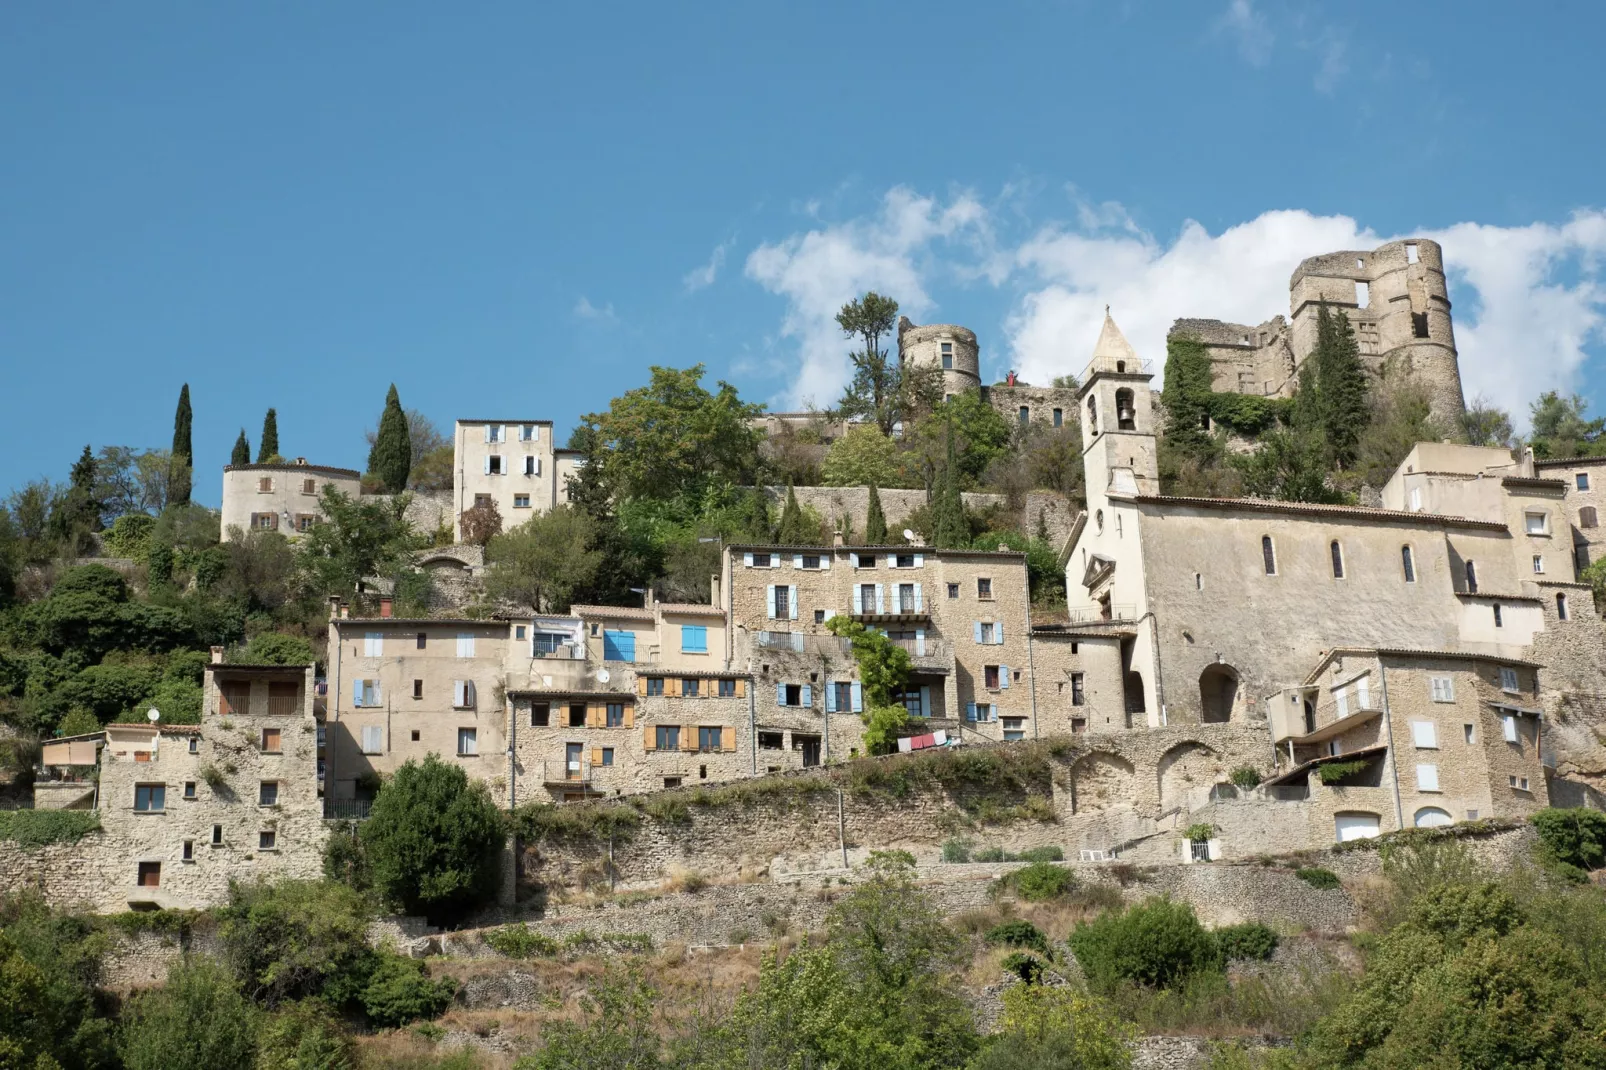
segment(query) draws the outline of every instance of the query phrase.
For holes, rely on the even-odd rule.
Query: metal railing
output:
[[[585,787],[591,783],[593,772],[592,764],[584,758],[573,762],[561,760],[544,760],[540,763],[542,782],[548,784],[571,784],[577,787]]]
[[[363,799],[335,800],[326,798],[324,802],[324,819],[362,820],[369,817],[373,804],[373,799]]]
[[[1096,357],[1088,362],[1080,378],[1080,382],[1085,383],[1094,373],[1129,374],[1151,374],[1153,369],[1152,361],[1139,358]]]
[[[1068,610],[1068,621],[1073,624],[1130,621],[1137,619],[1137,606],[1130,604],[1120,604],[1107,607],[1098,605]]]

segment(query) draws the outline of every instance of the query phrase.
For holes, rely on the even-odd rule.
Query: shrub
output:
[[[1196,823],[1187,827],[1184,833],[1186,839],[1192,842],[1207,842],[1216,834],[1216,828],[1210,823]]]
[[[286,880],[274,884],[232,885],[229,904],[218,912],[219,936],[226,960],[243,990],[255,1000],[272,1008],[281,1002],[323,994],[338,1006],[354,998],[374,964],[367,940],[368,909],[358,894],[340,883]]]
[[[384,898],[413,914],[425,914],[434,922],[445,921],[493,897],[498,883],[500,856],[506,837],[502,817],[483,782],[470,783],[464,770],[444,763],[432,753],[421,763],[408,760],[381,790],[359,832],[371,881]]]
[[[1043,963],[1036,956],[1023,952],[1013,952],[1004,958],[1001,964],[1005,970],[1015,974],[1025,983],[1034,984],[1039,981],[1044,969]]]
[[[255,1070],[350,1070],[355,1064],[355,1052],[353,1042],[336,1021],[315,1000],[288,1004],[265,1021],[258,1038],[259,1048]]]
[[[1341,883],[1340,878],[1333,872],[1324,868],[1317,867],[1297,868],[1294,875],[1315,889],[1329,889],[1339,887]]]
[[[1366,769],[1370,760],[1363,758],[1351,760],[1325,763],[1317,767],[1318,774],[1324,786],[1329,786],[1338,784],[1347,777],[1358,773]]]
[[[1015,859],[1028,862],[1056,862],[1064,860],[1064,850],[1057,846],[1043,846],[1025,850],[1014,856]]]
[[[231,1070],[252,1065],[255,1052],[257,1012],[234,986],[226,971],[218,964],[203,957],[170,969],[166,986],[133,995],[126,1007],[120,1022],[119,1048],[126,1070],[170,1070],[176,1066],[198,1070]]]
[[[35,847],[64,842],[76,842],[89,833],[100,828],[98,815],[90,811],[64,810],[0,810],[0,840],[9,840],[23,847]]]
[[[531,930],[525,924],[521,923],[488,931],[481,936],[485,943],[502,955],[513,958],[529,958],[539,955],[547,958],[558,953],[560,946],[558,941],[544,934]]]
[[[995,926],[986,933],[984,938],[987,943],[1023,948],[1034,949],[1046,955],[1050,952],[1046,935],[1031,922],[1017,919],[1001,923]]]
[[[1199,924],[1191,906],[1158,897],[1121,911],[1106,913],[1091,921],[1079,923],[1068,942],[1091,985],[1106,992],[1124,980],[1155,987],[1169,987],[1196,973],[1219,971],[1222,965],[1218,941]]]
[[[1228,960],[1252,960],[1263,961],[1270,958],[1278,946],[1279,938],[1274,930],[1258,922],[1248,922],[1216,929],[1214,934],[1223,957]]]
[[[1001,862],[1006,859],[1006,853],[1002,848],[997,846],[978,849],[972,853],[972,860],[981,863],[990,863]]]
[[[945,841],[942,847],[942,860],[946,863],[966,863],[971,861],[971,850],[970,841],[956,837]]]
[[[456,991],[456,982],[452,978],[430,979],[424,964],[393,953],[383,953],[361,994],[361,1004],[371,1023],[380,1027],[397,1027],[420,1018],[434,1018],[446,1010]]]
[[[304,666],[316,661],[314,649],[307,639],[278,632],[264,632],[256,635],[243,647],[230,651],[227,660],[231,663],[246,665]]]
[[[1134,1064],[1130,1045],[1137,1031],[1119,1019],[1102,1001],[1066,986],[1013,985],[1002,992],[1003,1009],[997,1032],[969,1065],[970,1070],[1128,1070]]]
[[[1015,872],[1012,876],[1012,882],[1020,898],[1027,901],[1041,901],[1057,898],[1071,892],[1076,886],[1075,877],[1070,871],[1047,862],[1035,862]]]
[[[1237,787],[1246,790],[1255,789],[1262,781],[1262,775],[1255,767],[1246,765],[1234,769],[1229,778],[1231,783]]]
[[[1542,858],[1553,864],[1574,867],[1585,872],[1606,866],[1606,813],[1581,808],[1549,808],[1534,814],[1531,820],[1538,831]]]
[[[152,532],[156,522],[155,518],[143,513],[130,513],[119,516],[110,529],[100,535],[103,550],[111,557],[131,559],[137,562],[145,560],[149,546]]]

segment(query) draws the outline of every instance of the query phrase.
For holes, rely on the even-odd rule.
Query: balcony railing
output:
[[[541,779],[544,784],[553,785],[567,785],[582,789],[589,787],[592,781],[593,768],[590,762],[585,759],[570,761],[560,759],[541,761]]]
[[[369,817],[373,804],[372,799],[352,799],[338,800],[326,798],[324,802],[324,815],[326,819],[362,820]]]
[[[1107,607],[1099,605],[1068,610],[1069,622],[1075,624],[1133,621],[1137,619],[1137,606],[1130,604],[1120,604]]]
[[[1083,384],[1096,373],[1123,374],[1152,374],[1152,361],[1138,358],[1125,358],[1099,357],[1091,360],[1085,368],[1080,380]]]

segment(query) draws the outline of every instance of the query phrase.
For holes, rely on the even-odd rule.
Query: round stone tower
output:
[[[943,372],[943,392],[945,398],[980,386],[978,341],[975,333],[961,326],[944,324],[917,326],[906,317],[901,317],[898,326],[898,349],[900,362],[941,368]]]
[[[1441,247],[1431,240],[1412,238],[1386,244],[1374,250],[1330,253],[1304,260],[1291,277],[1292,336],[1296,362],[1301,363],[1315,348],[1318,312],[1322,305],[1348,313],[1364,362],[1380,374],[1386,365],[1398,370],[1426,389],[1434,415],[1452,424],[1465,412]]]

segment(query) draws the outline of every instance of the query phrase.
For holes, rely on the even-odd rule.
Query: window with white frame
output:
[[[1014,741],[1023,740],[1025,736],[1024,728],[1025,718],[1017,717],[1007,717],[1002,719],[1003,737],[1006,741]]]
[[[524,458],[524,475],[529,476],[537,476],[541,474],[541,469],[540,458],[533,456],[528,456]]]
[[[476,690],[474,680],[454,680],[453,703],[454,707],[460,709],[470,709],[476,706]]]
[[[1500,666],[1500,677],[1502,690],[1509,693],[1515,693],[1520,691],[1520,680],[1516,669],[1508,666]]]
[[[1530,790],[1528,778],[1509,774],[1508,779],[1509,786],[1513,789],[1526,792]]]
[[[533,424],[523,424],[520,429],[520,440],[529,442],[538,440],[538,427]]]
[[[1527,512],[1525,516],[1525,531],[1531,535],[1541,535],[1547,533],[1547,514],[1540,512]]]
[[[364,657],[377,658],[383,656],[383,634],[379,632],[367,632],[364,637]]]
[[[1440,790],[1437,766],[1431,763],[1416,763],[1416,778],[1418,791],[1425,792],[1436,792]]]
[[[457,646],[456,657],[461,658],[475,658],[475,635],[467,633],[459,633],[457,637]]]
[[[380,682],[375,679],[353,679],[353,705],[360,708],[369,707],[377,707],[382,705],[382,693]]]
[[[496,424],[488,424],[485,428],[485,443],[495,443],[504,441],[504,429],[502,425]]]
[[[1429,676],[1431,701],[1438,702],[1454,702],[1453,678],[1448,676]]]
[[[1590,489],[1590,477],[1588,473],[1580,472],[1575,474],[1576,489],[1580,491],[1586,491]]]
[[[1543,555],[1536,554],[1532,556],[1532,569],[1535,574],[1543,574],[1545,570],[1543,562]]]
[[[1413,745],[1419,749],[1438,749],[1436,726],[1433,722],[1421,721],[1412,721],[1411,726]]]
[[[1517,743],[1520,739],[1519,735],[1517,715],[1509,713],[1501,715],[1504,741],[1511,743]]]
[[[513,506],[517,509],[525,509],[530,508],[530,495],[526,494],[515,494],[513,501]]]
[[[477,728],[458,728],[458,748],[457,752],[459,756],[477,756]]]

